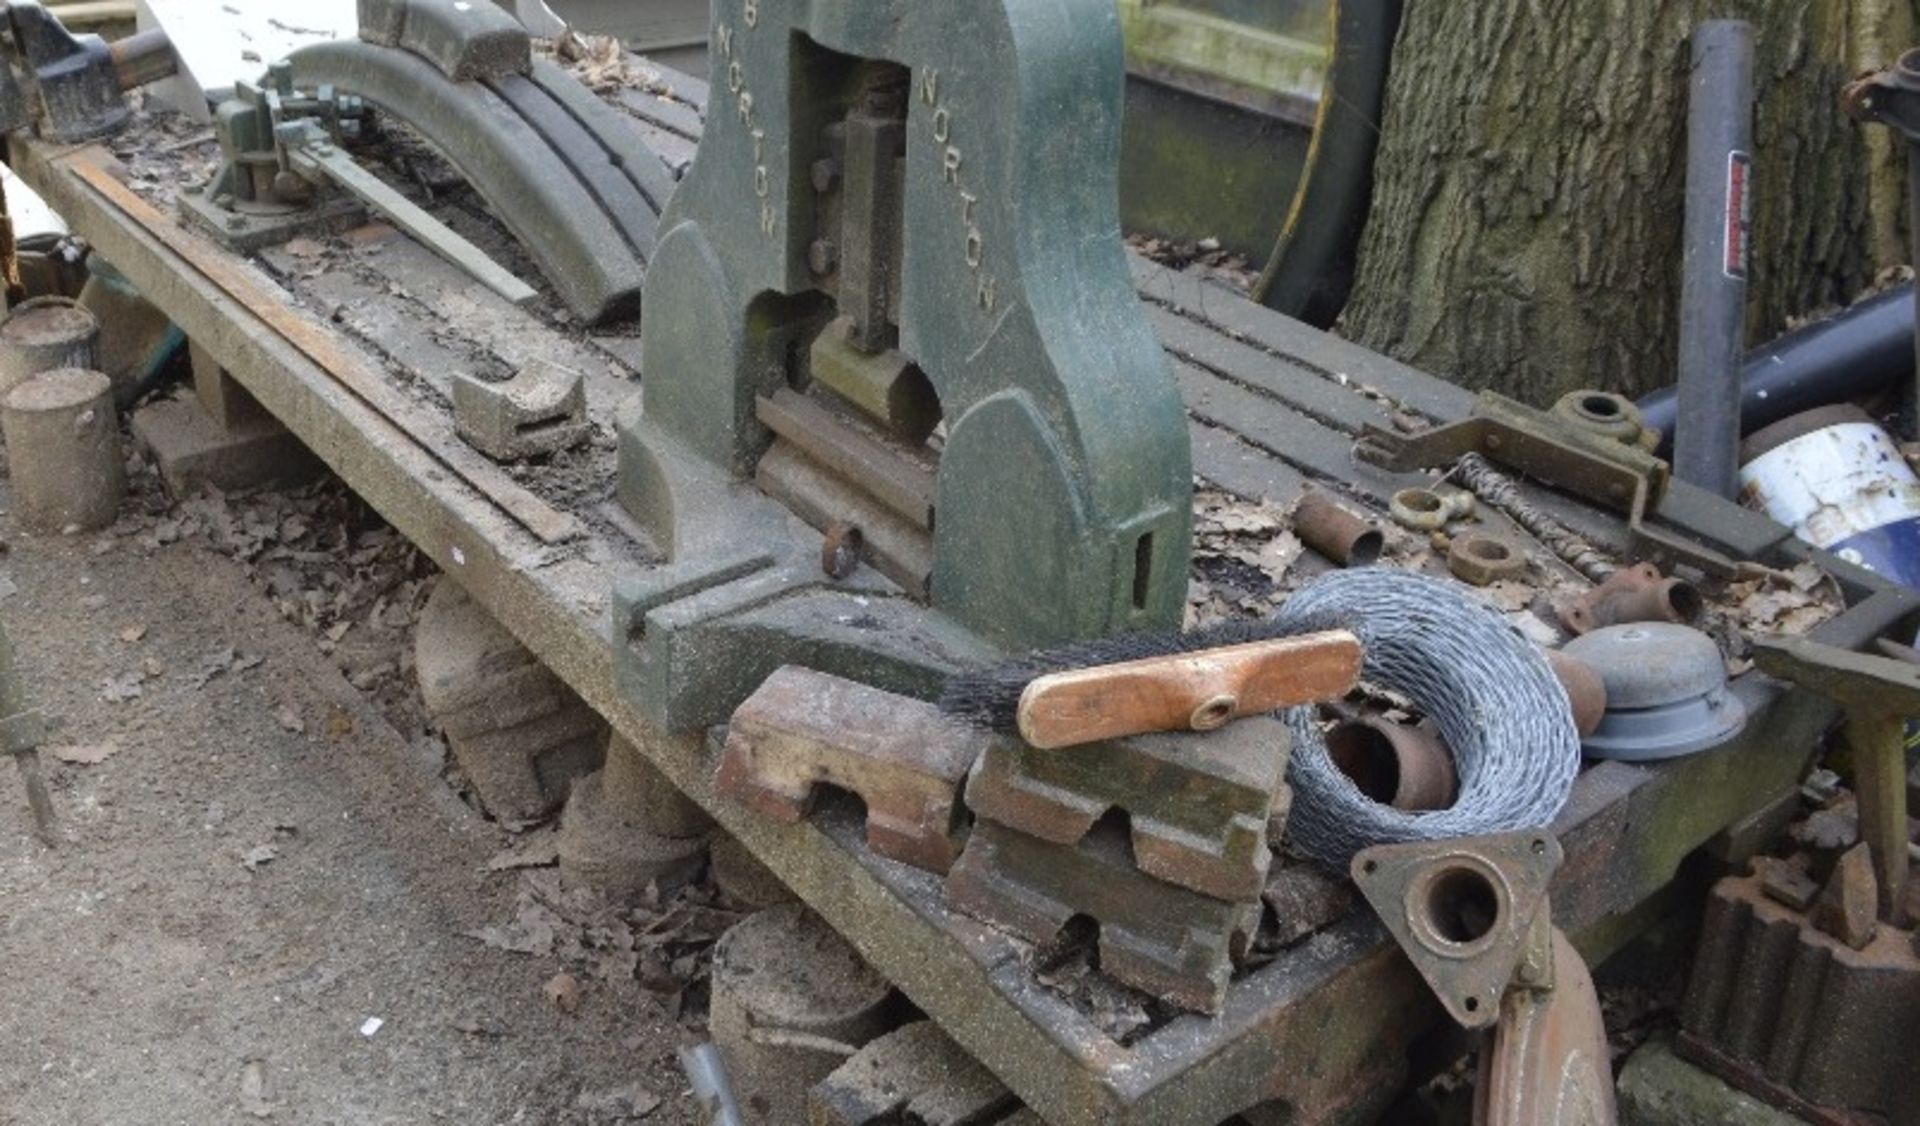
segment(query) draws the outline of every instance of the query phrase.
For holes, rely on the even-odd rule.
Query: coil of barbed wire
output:
[[[1345,627],[1360,637],[1365,650],[1363,681],[1409,698],[1433,721],[1454,756],[1459,785],[1457,801],[1446,810],[1405,812],[1371,800],[1332,762],[1313,707],[1290,709],[1284,716],[1295,740],[1288,775],[1295,792],[1286,835],[1299,852],[1343,871],[1356,851],[1375,844],[1447,839],[1547,826],[1567,802],[1582,754],[1568,699],[1542,652],[1496,611],[1453,582],[1385,567],[1332,572],[1289,597],[1276,618],[1288,631]]]

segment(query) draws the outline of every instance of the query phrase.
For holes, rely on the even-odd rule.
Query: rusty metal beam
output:
[[[589,563],[588,540],[546,544],[446,464],[451,436],[411,433],[342,380],[338,367],[368,362],[357,347],[317,325],[324,347],[304,347],[276,323],[292,304],[238,258],[225,258],[152,208],[126,208],[79,166],[112,169],[111,158],[99,149],[64,150],[25,140],[13,152],[17,169],[72,225],[355,490],[465,587],[692,798],[700,803],[955,1038],[1051,1122],[1212,1123],[1265,1099],[1285,1099],[1311,1118],[1363,1103],[1371,1085],[1393,1078],[1407,1042],[1441,1015],[1416,975],[1371,916],[1353,916],[1232,985],[1219,1018],[1181,1018],[1124,1048],[1031,979],[1015,942],[944,907],[937,877],[878,859],[864,845],[860,824],[827,816],[790,826],[769,822],[717,797],[712,784],[715,751],[702,739],[665,737],[642,722],[616,691],[608,610],[613,582],[643,564],[631,543],[609,540]],[[1558,921],[1595,959],[1627,938],[1609,924],[1667,885],[1681,860],[1719,829],[1760,806],[1792,781],[1831,708],[1756,684],[1751,705],[1770,712],[1741,744],[1656,769],[1609,764],[1585,775],[1558,827],[1568,858],[1552,891]],[[1911,596],[1884,592],[1825,627],[1821,641],[1856,647],[1916,608]],[[257,285],[243,298],[213,281],[195,261],[221,261]],[[1356,348],[1345,365],[1368,363]]]

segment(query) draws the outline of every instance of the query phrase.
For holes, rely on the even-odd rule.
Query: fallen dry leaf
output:
[[[48,748],[48,753],[54,758],[62,762],[79,765],[96,765],[102,763],[117,752],[119,748],[111,742],[89,745],[74,745]]]
[[[1476,592],[1482,599],[1504,612],[1511,613],[1528,609],[1534,602],[1537,592],[1531,584],[1512,580],[1500,580],[1481,588],[1476,588]]]
[[[486,863],[486,871],[493,872],[551,866],[558,863],[559,850],[557,833],[546,833],[510,849],[499,852]]]
[[[551,1002],[563,1013],[571,1014],[577,1010],[580,1001],[581,989],[580,983],[572,974],[564,972],[557,974],[546,983],[543,992],[547,999]]]
[[[267,1098],[267,1074],[264,1062],[256,1059],[247,1061],[241,1070],[240,1081],[240,1106],[245,1113],[258,1118],[271,1117],[275,1110]]]
[[[662,1099],[637,1083],[631,1083],[620,1087],[596,1092],[582,1091],[576,1099],[575,1109],[581,1112],[589,1126],[610,1126],[645,1118],[661,1105]]]

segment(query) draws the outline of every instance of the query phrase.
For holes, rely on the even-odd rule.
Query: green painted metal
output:
[[[1178,391],[1129,284],[1114,201],[1123,70],[1119,19],[1110,0],[1003,0],[955,8],[868,0],[723,0],[715,5],[712,46],[717,81],[698,157],[667,211],[645,293],[644,412],[622,435],[622,499],[678,567],[706,571],[683,524],[736,519],[695,499],[748,475],[772,438],[753,411],[758,396],[806,382],[806,346],[836,312],[807,255],[819,232],[811,166],[832,154],[826,128],[846,119],[878,62],[909,72],[897,304],[888,309],[901,353],[925,372],[941,402],[945,434],[938,477],[932,608],[993,643],[1014,648],[1179,623],[1190,542],[1190,450]]]

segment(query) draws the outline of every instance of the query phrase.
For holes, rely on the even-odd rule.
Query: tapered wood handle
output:
[[[1328,631],[1045,675],[1029,683],[1019,699],[1018,724],[1021,735],[1033,747],[1048,749],[1071,747],[1107,739],[1158,732],[1214,730],[1235,719],[1344,696],[1357,684],[1363,656],[1360,640],[1348,631]]]

